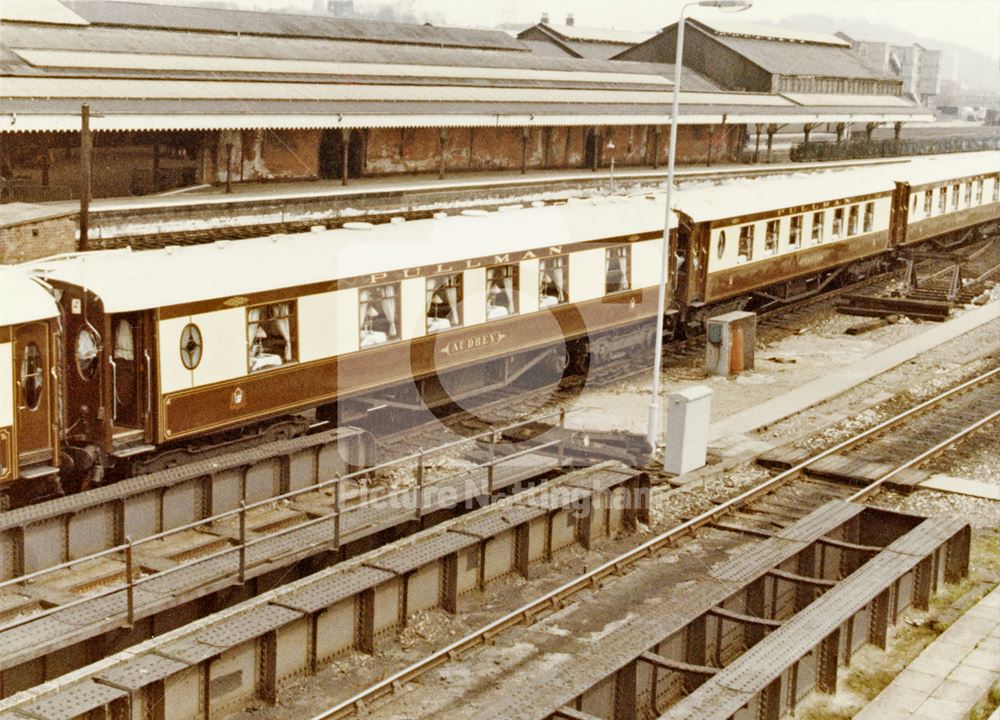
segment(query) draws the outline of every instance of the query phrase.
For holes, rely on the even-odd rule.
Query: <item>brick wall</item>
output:
[[[72,252],[77,249],[77,215],[51,218],[4,227],[0,227],[0,264],[14,264],[28,261],[59,253]]]

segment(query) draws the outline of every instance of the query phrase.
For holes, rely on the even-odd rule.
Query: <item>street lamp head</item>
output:
[[[613,140],[608,142],[607,149],[610,150],[614,150],[616,146],[614,145]]]
[[[752,6],[752,0],[700,0],[696,5],[707,7],[714,7],[735,12],[739,12],[748,9]]]

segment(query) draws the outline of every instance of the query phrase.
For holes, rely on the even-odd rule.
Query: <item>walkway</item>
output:
[[[932,643],[871,702],[855,716],[853,720],[964,720],[972,709],[987,693],[992,685],[1000,679],[1000,585],[975,606],[966,612]]]

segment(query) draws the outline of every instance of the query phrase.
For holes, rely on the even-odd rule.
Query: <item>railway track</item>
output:
[[[859,504],[871,499],[888,482],[1000,418],[999,368],[996,368],[904,411],[833,446],[805,458],[772,477],[696,515],[588,571],[377,682],[315,716],[312,720],[332,720],[351,716],[363,709],[370,715],[378,713],[375,703],[422,677],[431,670],[495,641],[498,636],[518,626],[529,626],[569,605],[582,593],[627,575],[647,560],[665,552],[672,552],[687,539],[707,528],[726,531],[738,536],[761,534],[768,537],[808,515],[831,498]],[[871,447],[876,441],[894,453],[893,460],[856,493],[839,483],[802,477],[813,466],[839,454]],[[906,451],[904,443],[884,444],[890,431],[922,442]]]

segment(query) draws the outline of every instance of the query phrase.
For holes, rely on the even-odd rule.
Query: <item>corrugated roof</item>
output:
[[[644,42],[654,36],[654,32],[631,31],[601,28],[583,27],[575,25],[567,25],[551,23],[539,23],[539,26],[550,29],[564,39],[595,43],[611,43],[623,45],[634,45]]]
[[[798,75],[843,78],[861,78],[887,80],[897,80],[871,65],[847,48],[801,43],[721,35],[713,35],[714,39],[745,57],[768,72],[779,75],[792,76]]]
[[[11,22],[35,22],[68,25],[86,25],[87,21],[55,0],[4,0],[0,5],[0,20]]]
[[[468,29],[334,17],[319,15],[301,15],[148,4],[99,0],[65,0],[64,4],[92,24],[139,28],[153,28],[249,35],[319,38],[373,42],[463,47],[519,52],[525,51],[515,39],[500,31]]]
[[[41,26],[6,25],[0,41],[5,48],[58,50],[84,52],[150,53],[154,54],[235,57],[412,65],[445,65],[457,67],[494,68],[519,68],[552,71],[662,74],[662,65],[650,63],[592,61],[566,57],[562,58],[544,57],[529,52],[511,53],[472,49],[423,46],[390,45],[344,40],[225,35],[205,35],[175,31],[94,27],[67,29]],[[12,66],[6,69],[12,72],[25,69]]]
[[[737,37],[760,38],[791,42],[800,42],[845,47],[850,47],[850,43],[834,34],[819,33],[792,28],[780,27],[763,24],[748,23],[728,18],[722,18],[715,16],[694,19],[690,20],[707,27],[716,33]]]

